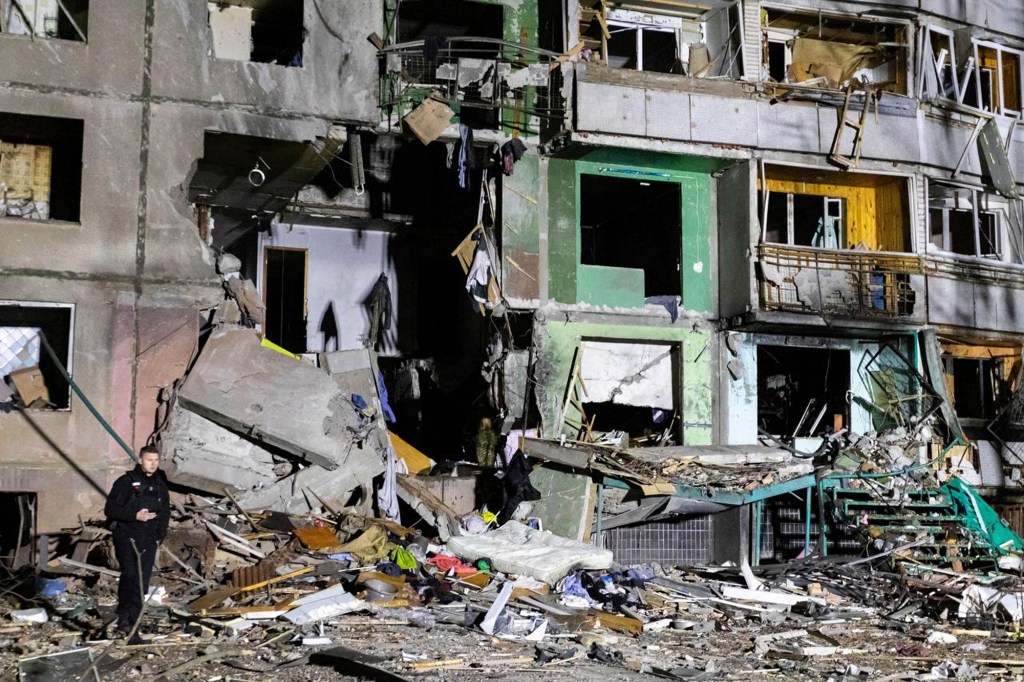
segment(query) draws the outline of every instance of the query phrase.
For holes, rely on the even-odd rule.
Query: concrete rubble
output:
[[[1024,668],[1018,639],[1024,588],[1018,571],[953,571],[922,564],[897,551],[876,552],[859,559],[812,559],[763,567],[732,566],[619,565],[609,554],[536,580],[509,555],[482,556],[473,539],[496,549],[495,530],[456,538],[446,544],[409,527],[346,510],[323,509],[293,515],[250,509],[243,514],[229,499],[190,495],[177,503],[169,544],[181,552],[160,557],[150,596],[141,624],[145,642],[139,646],[105,638],[115,601],[116,579],[88,561],[68,570],[51,561],[46,579],[10,574],[3,582],[8,624],[0,625],[5,673],[23,675],[96,675],[87,679],[183,679],[201,660],[203,679],[251,679],[252,674],[302,680],[330,668],[365,679],[400,680],[425,675],[438,679],[487,679],[496,674],[551,680],[569,673],[591,679],[612,674],[617,679],[732,679],[781,675],[811,679],[1011,679]],[[77,531],[89,540],[89,560],[99,562],[108,533],[91,523]],[[519,537],[527,527],[510,521],[501,531]],[[374,637],[373,654],[359,654],[366,636]],[[576,543],[548,535],[548,541],[565,548]]]

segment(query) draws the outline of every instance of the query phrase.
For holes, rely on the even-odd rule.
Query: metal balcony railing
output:
[[[525,116],[556,121],[564,117],[565,103],[561,93],[563,80],[558,53],[491,38],[461,37],[447,39],[426,48],[423,39],[386,47],[380,50],[380,100],[382,108],[397,109],[402,112],[425,95],[436,92],[443,98],[458,103],[459,107],[500,110],[500,124],[526,126]]]
[[[842,251],[761,243],[758,247],[759,290],[761,309],[829,315],[835,317],[866,318],[891,318],[910,317],[913,313],[918,293],[911,287],[910,276],[925,274],[925,265],[922,257],[912,254]]]

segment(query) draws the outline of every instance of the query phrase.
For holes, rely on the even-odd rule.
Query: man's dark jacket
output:
[[[163,472],[159,469],[153,474],[147,477],[138,465],[132,470],[127,472],[116,480],[108,496],[104,510],[106,517],[112,521],[111,525],[115,536],[124,536],[133,538],[139,541],[162,542],[166,535],[170,516],[169,494],[166,478]],[[157,513],[157,517],[147,522],[141,522],[136,519],[136,515],[142,509]]]

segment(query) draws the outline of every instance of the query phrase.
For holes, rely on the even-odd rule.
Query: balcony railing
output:
[[[532,116],[544,120],[559,121],[564,117],[565,105],[561,92],[563,80],[558,53],[491,38],[462,37],[443,39],[442,43],[425,47],[423,39],[386,47],[380,51],[381,67],[381,106],[388,110],[397,109],[400,115],[427,94],[440,93],[440,97],[461,107],[502,111],[496,123],[524,128],[528,125],[526,118]]]
[[[912,316],[918,296],[911,284],[911,275],[923,275],[925,271],[924,259],[913,254],[841,251],[762,243],[758,248],[758,275],[761,309],[855,318],[899,318]]]

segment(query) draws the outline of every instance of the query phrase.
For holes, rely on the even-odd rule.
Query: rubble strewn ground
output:
[[[43,579],[32,573],[10,574],[3,579],[3,610],[8,614],[0,630],[4,678],[39,679],[171,680],[453,679],[638,679],[652,675],[669,679],[1012,679],[1024,674],[1018,628],[1024,596],[1018,577],[994,570],[951,570],[914,561],[904,546],[859,559],[812,560],[755,567],[612,566],[605,570],[570,570],[550,585],[526,576],[493,572],[486,557],[471,565],[409,527],[348,512],[288,516],[281,513],[241,513],[228,498],[211,501],[189,496],[178,507],[140,627],[145,643],[133,646],[106,637],[115,604],[116,577],[103,563],[106,530],[86,525],[76,533],[75,555],[89,560],[54,560]]]

